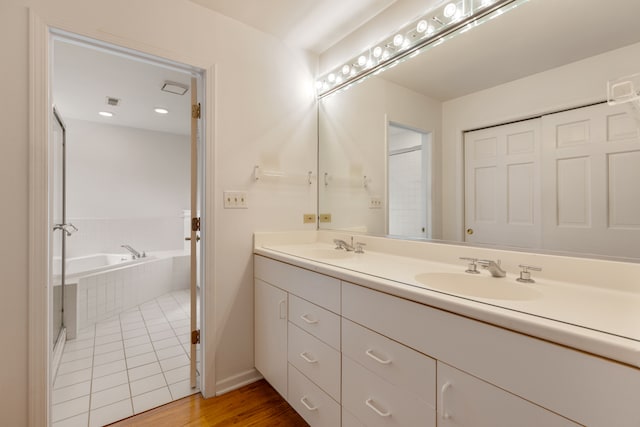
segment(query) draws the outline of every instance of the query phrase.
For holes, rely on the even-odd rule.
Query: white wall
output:
[[[0,88],[3,95],[0,111],[1,142],[0,147],[0,193],[2,197],[1,223],[6,225],[1,243],[0,270],[3,274],[2,298],[0,304],[0,340],[11,349],[0,353],[0,383],[3,387],[0,411],[4,425],[26,426],[28,401],[27,388],[28,261],[27,256],[28,205],[29,71],[29,7],[47,23],[206,69],[215,66],[215,81],[207,82],[214,87],[205,111],[215,144],[206,148],[215,151],[215,181],[207,183],[207,195],[216,214],[215,224],[208,224],[215,233],[215,252],[207,255],[215,258],[216,268],[207,275],[206,290],[215,294],[215,315],[219,331],[217,336],[206,336],[217,348],[215,371],[220,382],[253,368],[253,334],[252,235],[254,230],[314,229],[314,224],[302,226],[302,213],[316,212],[316,195],[313,186],[275,184],[268,186],[253,183],[250,178],[253,165],[269,158],[284,170],[316,170],[316,112],[313,94],[313,75],[317,59],[303,52],[292,50],[273,38],[185,0],[113,0],[108,2],[80,0],[5,0],[0,5],[0,49],[3,53]],[[246,210],[222,210],[222,189],[244,189],[248,191],[250,208]]]
[[[463,174],[463,131],[507,122],[573,107],[606,100],[607,80],[640,72],[640,43],[586,59],[449,101],[443,103],[442,127],[443,131],[442,158],[443,169],[442,198],[443,237],[447,240],[463,240],[464,214],[462,207],[464,197]]]
[[[325,171],[335,178],[326,186],[319,185],[320,213],[332,213],[331,224],[320,224],[323,229],[350,229],[380,235],[385,234],[386,208],[383,203],[382,209],[369,209],[369,201],[372,196],[386,200],[387,159],[386,138],[388,121],[432,134],[434,157],[439,157],[441,110],[440,102],[380,78],[373,77],[343,92],[334,94],[321,100],[319,129],[320,141],[320,174],[322,179]],[[433,164],[433,186],[439,186],[439,164]],[[439,228],[440,217],[433,217],[434,230]],[[366,189],[361,183],[365,174],[370,181]],[[436,191],[433,195],[435,205],[439,196]],[[344,182],[348,177],[350,186]],[[439,231],[433,231],[437,237]]]
[[[66,118],[67,136],[67,219],[80,229],[68,240],[67,256],[71,257],[99,252],[126,253],[119,245],[129,244],[140,251],[176,250],[184,248],[182,211],[190,207],[190,138],[186,136]]]

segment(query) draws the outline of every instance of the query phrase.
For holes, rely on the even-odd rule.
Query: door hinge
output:
[[[191,334],[191,344],[200,344],[200,330],[193,330]]]
[[[192,118],[196,119],[200,119],[201,117],[201,104],[199,103],[197,104],[192,105]]]
[[[201,229],[201,222],[199,217],[195,217],[197,218],[192,218],[191,227],[192,231],[200,231]]]

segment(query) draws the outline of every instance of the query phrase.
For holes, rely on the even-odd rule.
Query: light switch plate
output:
[[[315,223],[316,221],[316,215],[314,214],[303,214],[303,223],[307,224],[308,223]]]
[[[378,196],[373,196],[370,198],[369,209],[381,209],[382,207],[382,198]]]
[[[327,213],[323,214],[319,214],[319,221],[322,223],[330,223],[331,221],[331,215],[330,213]]]
[[[225,209],[247,209],[248,207],[247,193],[243,191],[223,191],[224,201],[224,205],[223,205]]]

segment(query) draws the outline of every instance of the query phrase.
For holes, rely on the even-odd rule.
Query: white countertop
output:
[[[526,299],[508,299],[461,295],[430,285],[429,280],[417,281],[416,276],[426,273],[444,273],[450,277],[465,279],[465,263],[453,264],[375,251],[366,250],[364,254],[332,254],[334,245],[321,242],[286,244],[280,241],[269,243],[256,244],[255,253],[347,281],[357,283],[387,293],[485,322],[625,363],[640,368],[640,294],[635,292],[576,284],[551,280],[547,277],[537,278],[535,284],[523,284],[515,280],[517,276],[509,272],[505,278],[488,278],[496,281],[496,286],[519,287],[518,291],[525,291]],[[481,275],[488,276],[488,272],[482,270]]]

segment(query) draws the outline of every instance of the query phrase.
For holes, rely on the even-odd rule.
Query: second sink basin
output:
[[[540,297],[541,293],[538,291],[515,281],[509,278],[496,278],[482,274],[474,275],[466,273],[424,273],[415,276],[415,280],[430,288],[447,293],[463,296],[484,298],[502,300],[532,300]]]
[[[306,248],[299,251],[300,256],[311,258],[326,259],[345,259],[350,258],[355,256],[353,252],[348,252],[344,250],[340,250],[331,248]]]

